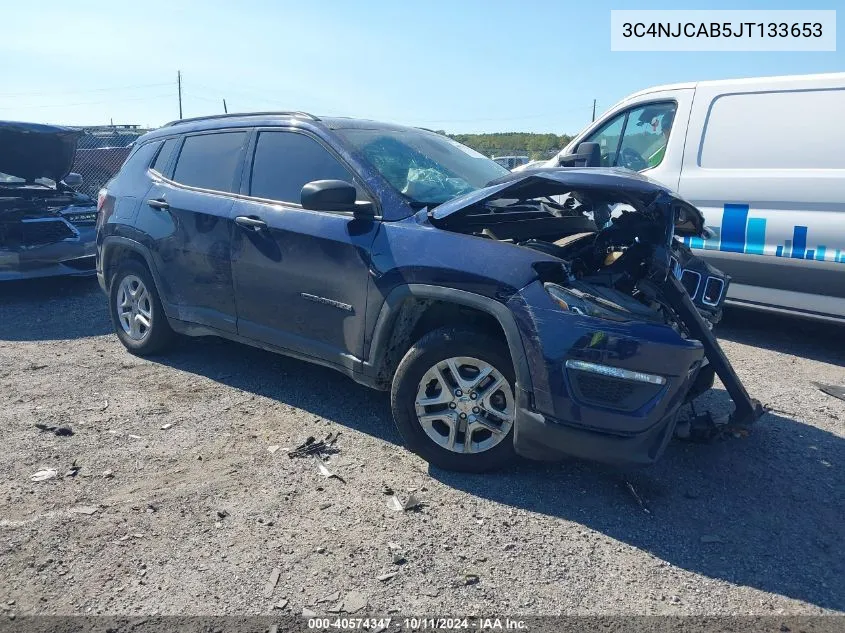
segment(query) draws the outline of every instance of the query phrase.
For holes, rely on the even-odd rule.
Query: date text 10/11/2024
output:
[[[519,619],[501,618],[432,618],[413,617],[399,619],[389,618],[371,618],[308,618],[308,628],[312,630],[353,630],[357,629],[373,631],[382,631],[387,629],[393,624],[400,624],[403,631],[431,630],[487,630],[491,631],[506,630],[528,630],[525,622]]]

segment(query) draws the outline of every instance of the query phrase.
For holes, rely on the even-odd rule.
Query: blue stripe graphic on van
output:
[[[714,237],[707,240],[695,237],[684,237],[683,242],[691,248],[761,255],[765,254],[767,222],[765,218],[749,218],[749,204],[727,203],[724,207],[721,227],[708,227],[714,232]],[[792,239],[776,245],[773,254],[770,249],[768,254],[780,257],[825,261],[828,254],[827,245],[819,244],[814,248],[807,248],[808,226],[794,225]],[[836,249],[831,261],[845,264],[845,253],[840,249]]]

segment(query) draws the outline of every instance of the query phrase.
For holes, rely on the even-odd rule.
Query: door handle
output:
[[[237,216],[235,219],[235,223],[244,228],[256,231],[268,228],[266,222],[256,217],[242,216]]]
[[[160,210],[166,210],[170,208],[169,203],[163,198],[158,198],[156,199],[149,199],[147,202],[150,207]]]

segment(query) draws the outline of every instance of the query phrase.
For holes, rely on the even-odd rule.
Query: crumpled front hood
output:
[[[0,172],[30,181],[40,178],[48,178],[58,182],[68,174],[73,164],[77,142],[83,132],[70,128],[30,123],[0,121]]]
[[[705,236],[704,217],[697,208],[661,184],[639,173],[617,168],[551,168],[546,170],[511,173],[483,188],[452,199],[434,208],[430,213],[431,219],[436,222],[461,213],[476,205],[498,199],[530,199],[576,192],[587,193],[593,200],[609,204],[619,203],[628,204],[640,213],[659,201],[667,211],[665,222],[674,221],[674,234],[685,236]]]

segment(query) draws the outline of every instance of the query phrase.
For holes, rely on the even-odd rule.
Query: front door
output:
[[[351,214],[305,210],[299,205],[302,186],[314,180],[339,179],[357,184],[362,200],[365,195],[353,175],[334,153],[314,137],[301,132],[277,130],[258,131],[248,183],[243,190],[250,197],[236,201],[232,213],[235,223],[232,255],[239,335],[348,367],[353,357],[360,358],[363,346],[370,249],[379,225],[379,221],[355,219]]]

